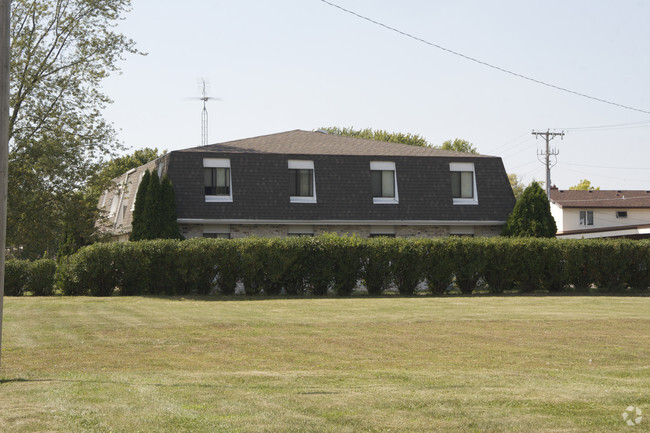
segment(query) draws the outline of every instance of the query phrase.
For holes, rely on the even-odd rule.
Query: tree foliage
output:
[[[182,239],[177,222],[175,196],[172,184],[166,175],[160,180],[156,170],[151,172],[146,171],[136,194],[136,199],[132,223],[131,241],[158,239]]]
[[[444,141],[442,145],[436,146],[428,142],[426,138],[415,134],[396,132],[388,132],[384,130],[374,130],[370,128],[356,130],[352,127],[323,127],[319,129],[331,134],[354,137],[388,142],[399,143],[423,147],[430,147],[443,150],[448,150],[467,153],[478,154],[474,145],[466,140],[458,139]]]
[[[81,190],[87,181],[96,171],[103,158],[110,155],[119,148],[113,127],[102,118],[102,111],[111,99],[99,90],[101,81],[111,73],[118,71],[117,63],[128,53],[138,53],[133,41],[114,31],[115,24],[130,7],[130,0],[13,0],[11,20],[11,84],[9,134],[10,138],[7,241],[9,245],[20,245],[34,253],[55,249],[62,236],[62,219],[71,195]]]
[[[570,187],[569,189],[572,190],[600,190],[600,187],[596,187],[592,186],[590,181],[586,179],[582,179],[578,184]]]
[[[516,174],[512,173],[513,174],[508,174],[508,178],[516,200],[518,200],[523,192],[525,188],[525,185],[521,182]]]
[[[466,140],[457,138],[453,140],[448,140],[444,142],[439,148],[443,150],[447,150],[461,152],[465,153],[478,154],[478,153],[474,145]]]
[[[157,148],[145,148],[136,150],[132,153],[119,157],[114,158],[104,164],[102,168],[89,180],[88,185],[93,194],[98,199],[102,192],[111,187],[110,182],[114,179],[119,177],[131,169],[139,167],[162,156],[167,153],[165,149],[160,153]]]
[[[144,210],[146,197],[151,175],[147,169],[143,175],[136,193],[134,208],[132,216],[132,230],[130,236],[130,241],[136,241],[146,239],[145,234]]]
[[[373,130],[369,128],[357,130],[351,127],[347,128],[331,127],[324,127],[319,129],[326,131],[330,134],[340,135],[382,141],[406,144],[424,147],[429,147],[431,146],[425,138],[415,134],[405,133],[389,132],[382,130]]]
[[[540,185],[539,182],[533,181],[523,192],[520,198],[517,202],[504,227],[503,236],[520,237],[554,237],[557,231],[557,227],[554,219],[551,214],[549,202],[545,192]]]
[[[160,213],[161,227],[160,238],[171,239],[182,239],[177,222],[177,217],[174,188],[171,182],[167,175],[164,175],[161,181],[160,202],[161,200],[161,215]]]

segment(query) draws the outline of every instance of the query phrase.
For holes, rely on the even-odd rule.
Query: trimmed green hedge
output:
[[[56,262],[48,259],[35,260],[37,261],[17,260],[7,260],[5,264],[4,293],[8,296],[22,296],[26,291],[31,293],[36,296],[45,296],[52,295],[54,291],[54,287],[56,267]]]
[[[573,291],[584,292],[595,289],[616,293],[628,290],[647,291],[650,284],[650,242],[626,240],[567,240],[524,238],[456,238],[419,239],[338,237],[330,234],[316,237],[276,238],[162,240],[95,244],[81,249],[76,253],[61,260],[56,272],[56,284],[63,294],[100,296],[216,294],[232,295],[240,282],[247,296],[306,295],[324,295],[348,296],[360,287],[365,287],[369,295],[380,295],[388,290],[395,290],[406,297],[423,290],[438,296],[452,289],[467,295],[478,289],[492,293],[546,291],[552,292]],[[20,295],[27,291],[40,295],[52,294],[54,262],[45,260],[34,262],[8,261],[5,270],[5,290],[8,295]]]

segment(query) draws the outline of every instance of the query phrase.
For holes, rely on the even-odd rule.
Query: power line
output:
[[[360,14],[337,5],[326,0],[320,0],[321,2],[364,20],[417,41],[465,59],[502,72],[528,81],[578,96],[596,101],[618,107],[647,114],[650,114],[650,111],[621,104],[575,91],[520,74],[512,71],[486,62],[439,45],[418,37],[406,32],[372,19]]]
[[[649,170],[650,168],[648,167],[623,167],[607,166],[589,165],[587,164],[569,163],[564,162],[563,165],[575,166],[584,167],[594,168],[609,169],[631,170]]]
[[[628,129],[643,128],[650,127],[650,121],[642,121],[638,122],[615,124],[606,125],[588,126],[583,127],[561,128],[561,129],[569,131],[584,132],[596,131],[607,130],[613,130]]]

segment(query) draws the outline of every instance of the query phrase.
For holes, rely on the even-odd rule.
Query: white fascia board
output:
[[[253,225],[264,224],[291,225],[378,225],[382,226],[391,225],[397,225],[401,226],[408,225],[433,225],[456,226],[466,226],[464,225],[478,226],[504,225],[506,221],[497,221],[499,220],[487,221],[457,220],[276,220],[254,219],[205,219],[177,218],[178,224],[240,224],[244,225],[249,224]]]

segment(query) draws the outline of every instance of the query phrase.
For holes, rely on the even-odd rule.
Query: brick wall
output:
[[[289,226],[276,224],[260,224],[256,225],[250,224],[245,225],[241,224],[230,225],[230,238],[242,238],[250,236],[271,237],[284,237],[288,235],[289,230]],[[395,236],[405,238],[414,238],[418,237],[427,238],[450,236],[450,226],[438,225],[427,226],[421,225],[395,226]],[[356,235],[363,238],[369,237],[371,232],[371,227],[368,225],[315,225],[313,227],[315,236],[325,233],[334,233],[340,235]],[[182,235],[187,238],[203,237],[203,226],[198,224],[179,224]],[[474,236],[483,236],[487,237],[498,236],[501,232],[502,226],[473,226],[473,232]]]

